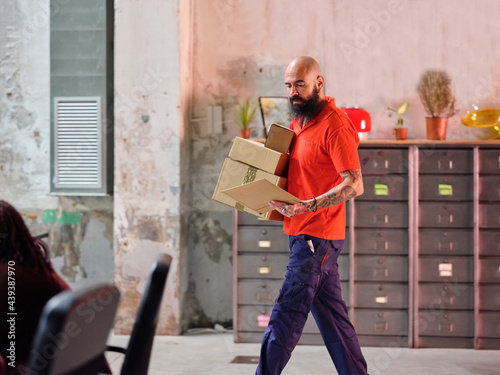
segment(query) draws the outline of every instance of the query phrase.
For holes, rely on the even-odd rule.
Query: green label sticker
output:
[[[446,184],[439,184],[438,188],[439,190],[439,195],[444,195],[449,196],[453,195],[452,189],[452,185]]]
[[[374,185],[375,193],[375,195],[388,195],[388,186],[384,184],[378,184],[378,183]]]

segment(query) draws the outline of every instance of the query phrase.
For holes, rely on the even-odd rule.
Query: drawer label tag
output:
[[[270,268],[268,267],[259,267],[259,274],[269,274],[270,272]]]
[[[374,183],[375,195],[383,195],[387,196],[388,194],[388,185],[377,183],[375,185]]]
[[[258,244],[259,247],[262,248],[270,248],[271,246],[271,241],[267,240],[260,240]]]
[[[453,269],[452,271],[453,265],[450,263],[440,263],[439,266],[439,276],[442,277],[452,277],[453,275]]]
[[[270,319],[270,316],[264,315],[259,315],[258,318],[258,326],[261,327],[267,327]]]
[[[379,297],[375,297],[375,302],[381,304],[386,304],[387,302],[387,296],[377,296]]]
[[[439,191],[439,195],[445,196],[449,196],[453,195],[453,192],[452,185],[448,184],[439,184],[438,187]]]

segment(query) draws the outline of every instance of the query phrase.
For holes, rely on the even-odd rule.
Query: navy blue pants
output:
[[[290,358],[292,352],[300,338],[310,310],[311,311],[329,353],[337,370],[340,375],[367,375],[367,365],[361,351],[355,330],[349,319],[347,307],[342,299],[337,260],[343,245],[344,240],[336,241],[326,240],[306,235],[289,237],[290,251],[289,262],[279,294],[275,302],[268,326],[263,336],[259,364],[256,371],[256,375],[275,375],[280,374]]]

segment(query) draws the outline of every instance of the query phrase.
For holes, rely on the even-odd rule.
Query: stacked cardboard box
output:
[[[263,210],[255,209],[255,199],[262,199],[262,195],[247,188],[242,194],[239,190],[240,187],[263,180],[279,188],[279,191],[286,191],[287,186],[288,150],[293,139],[293,131],[278,125],[272,124],[265,144],[247,139],[236,137],[228,156],[225,160],[212,198],[219,202],[267,220],[282,220],[283,216],[269,207]],[[237,197],[243,195],[243,199],[234,199],[235,190]],[[249,202],[253,208],[248,207]],[[227,192],[233,193],[228,196]]]

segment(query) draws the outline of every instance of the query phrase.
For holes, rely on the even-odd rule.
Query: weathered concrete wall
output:
[[[115,281],[123,292],[123,296],[115,327],[117,333],[129,333],[131,329],[150,266],[157,254],[161,252],[170,254],[173,258],[159,324],[158,334],[180,334],[180,312],[181,300],[180,291],[182,258],[185,254],[180,252],[181,236],[181,147],[183,140],[183,122],[182,112],[185,105],[181,98],[180,73],[180,1],[149,1],[146,7],[143,1],[115,1],[115,147],[114,230],[116,274]]]
[[[33,234],[50,233],[45,240],[49,243],[55,268],[72,285],[87,279],[113,281],[112,220],[113,201],[111,197],[93,198],[64,197],[50,196],[50,110],[49,1],[3,1],[0,15],[0,198],[8,201],[20,210]]]

